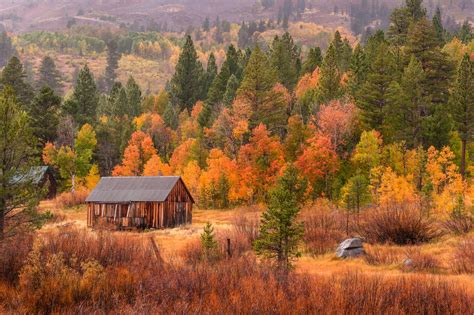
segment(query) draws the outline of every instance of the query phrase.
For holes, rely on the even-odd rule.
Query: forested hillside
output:
[[[205,21],[200,28],[182,38],[156,33],[80,33],[30,33],[19,36],[12,42],[5,32],[2,39],[4,69],[2,76],[5,97],[12,100],[19,115],[23,112],[30,117],[31,130],[38,141],[36,156],[60,172],[63,190],[76,186],[93,188],[94,179],[99,176],[178,174],[183,176],[202,207],[225,207],[265,201],[267,192],[288,165],[294,165],[309,184],[306,197],[312,199],[324,196],[349,208],[353,207],[354,185],[360,186],[356,192],[363,195],[365,204],[379,203],[394,194],[398,198],[424,198],[444,217],[472,200],[472,187],[468,184],[472,169],[472,63],[474,44],[469,22],[454,34],[446,30],[437,14],[430,21],[419,0],[392,12],[392,23],[386,32],[377,31],[363,43],[339,31],[332,34],[327,48],[304,42],[299,34],[305,24],[291,24],[288,32],[282,32],[276,23],[243,23],[239,28],[225,21]],[[135,59],[157,61],[174,74],[152,94],[150,86],[143,88],[143,77],[130,62]],[[71,64],[48,54],[72,53],[86,61],[79,70],[77,63],[70,79],[65,79],[63,69]],[[18,58],[42,53],[46,56],[36,65],[23,65]],[[164,76],[150,69],[142,69],[149,85],[152,76]],[[257,39],[251,27],[260,28]],[[122,72],[125,67],[134,67],[130,72]]]

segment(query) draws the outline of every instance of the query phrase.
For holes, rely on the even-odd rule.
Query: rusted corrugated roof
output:
[[[86,200],[86,202],[115,203],[138,202],[150,202],[154,201],[159,202],[165,201],[167,197],[180,178],[177,176],[165,176],[147,177],[103,177],[95,188],[91,193]]]

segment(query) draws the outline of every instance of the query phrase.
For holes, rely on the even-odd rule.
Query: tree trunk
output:
[[[74,195],[75,191],[75,175],[74,173],[71,177],[71,191]]]
[[[460,171],[463,178],[465,178],[466,159],[466,151],[467,141],[466,139],[462,139],[462,145],[461,162],[461,166]]]

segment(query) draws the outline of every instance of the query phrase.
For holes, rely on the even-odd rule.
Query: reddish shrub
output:
[[[362,221],[359,228],[361,233],[368,241],[376,243],[390,243],[400,245],[416,244],[430,241],[440,236],[440,232],[432,220],[425,217],[413,204],[401,205],[396,204],[390,207],[376,208],[369,209],[364,212],[362,217]]]
[[[64,192],[58,195],[54,200],[57,206],[63,208],[68,208],[73,207],[84,204],[86,199],[89,194],[88,190],[84,188],[79,188],[81,189],[77,189],[74,193],[72,192]]]
[[[455,248],[452,266],[453,271],[457,273],[461,273],[474,274],[474,236],[470,236],[459,243]]]
[[[20,234],[13,237],[4,240],[0,242],[0,281],[5,281],[9,283],[9,284],[13,284],[17,282],[19,273],[25,262],[29,252],[32,248],[33,244],[33,234]]]
[[[334,251],[339,243],[346,237],[346,219],[343,213],[335,209],[323,204],[319,204],[303,210],[301,218],[304,223],[305,230],[304,237],[305,244],[308,252],[315,255],[319,255]]]

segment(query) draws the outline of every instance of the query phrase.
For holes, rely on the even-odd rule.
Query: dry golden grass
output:
[[[410,274],[424,274],[434,272],[444,279],[455,279],[466,286],[474,295],[474,274],[457,275],[453,267],[453,261],[457,247],[469,236],[454,236],[446,235],[432,243],[426,243],[415,246],[376,245],[364,244],[370,258],[361,258],[349,260],[337,259],[334,253],[335,248],[326,254],[314,257],[309,253],[304,255],[296,262],[296,272],[302,274],[328,276],[342,273],[348,270],[357,270],[362,273],[381,275],[401,276],[407,272],[403,268],[403,261],[408,258],[412,258],[409,254],[410,250],[425,256],[435,257],[439,265],[435,270],[410,270]],[[149,243],[151,237],[155,240],[165,261],[181,261],[179,258],[180,254],[197,241],[205,223],[209,222],[213,224],[220,239],[231,238],[233,245],[240,245],[240,239],[244,236],[234,231],[236,222],[242,217],[255,220],[263,209],[258,207],[253,209],[241,208],[226,210],[209,210],[197,209],[193,211],[193,225],[170,229],[141,232],[115,232],[118,234],[141,243]],[[42,202],[42,208],[64,216],[64,222],[47,224],[43,229],[43,233],[48,233],[64,225],[71,224],[80,228],[86,228],[86,206],[72,209],[57,209],[51,201]],[[87,230],[91,233],[97,233],[97,231]],[[248,244],[241,247],[249,249]]]

